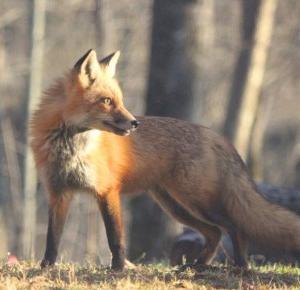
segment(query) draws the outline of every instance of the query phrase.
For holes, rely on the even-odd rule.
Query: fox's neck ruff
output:
[[[89,149],[93,146],[95,142],[95,138],[99,138],[101,131],[94,129],[90,129],[73,126],[69,126],[63,123],[57,128],[52,130],[47,139],[50,150],[51,159],[60,159],[63,161],[70,160],[76,158],[78,159],[81,156],[88,153]]]
[[[50,149],[49,156],[49,160],[48,173],[51,177],[52,185],[55,186],[54,190],[58,191],[58,189],[70,188],[81,189],[91,189],[89,178],[89,167],[84,158],[83,157],[88,154],[89,150],[94,145],[93,138],[100,134],[100,131],[96,130],[87,130],[83,128],[79,128],[63,124],[56,129],[54,129],[48,138],[48,144]]]
[[[82,128],[74,126],[68,126],[64,123],[62,123],[59,127],[52,130],[48,137],[48,139],[52,146],[56,147],[52,149],[57,152],[61,154],[60,149],[64,150],[67,153],[71,153],[85,146],[86,143],[88,139],[89,131],[91,131],[86,128]]]

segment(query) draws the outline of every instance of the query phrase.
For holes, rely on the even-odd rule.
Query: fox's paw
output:
[[[181,266],[179,268],[177,271],[178,273],[183,272],[189,269],[199,272],[202,272],[208,270],[214,270],[218,269],[218,267],[205,264],[201,263],[200,264],[197,260],[195,263],[188,263]]]
[[[186,263],[188,264],[181,265],[178,269],[177,267],[176,273],[180,273],[185,271],[189,269],[193,269],[195,264],[191,263]]]
[[[135,269],[138,267],[136,265],[129,261],[130,260],[125,259],[125,269],[129,269],[130,270]]]
[[[54,265],[55,262],[52,262],[47,259],[43,259],[40,265],[41,269],[43,269],[52,265]]]

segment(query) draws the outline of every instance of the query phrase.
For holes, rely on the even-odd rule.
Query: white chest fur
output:
[[[95,189],[94,179],[95,174],[89,163],[86,162],[86,157],[97,145],[96,138],[99,138],[101,133],[99,130],[77,131],[73,128],[61,127],[51,135],[47,142],[50,150],[47,170],[48,184],[52,190],[58,193],[63,192],[68,189],[84,191],[94,191]]]

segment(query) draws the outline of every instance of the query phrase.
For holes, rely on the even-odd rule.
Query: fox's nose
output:
[[[132,120],[131,122],[132,128],[136,129],[139,125],[141,123],[137,120]]]

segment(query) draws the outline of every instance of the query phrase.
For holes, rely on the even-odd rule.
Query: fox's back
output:
[[[177,119],[162,117],[137,117],[141,122],[140,127],[128,137],[130,141],[137,170],[141,176],[149,176],[145,179],[152,179],[159,182],[167,183],[167,186],[175,187],[179,192],[182,188],[186,192],[190,191],[192,193],[202,187],[212,191],[221,191],[216,187],[224,187],[229,175],[234,175],[247,176],[246,170],[244,165],[236,151],[230,143],[224,138],[208,128]]]

